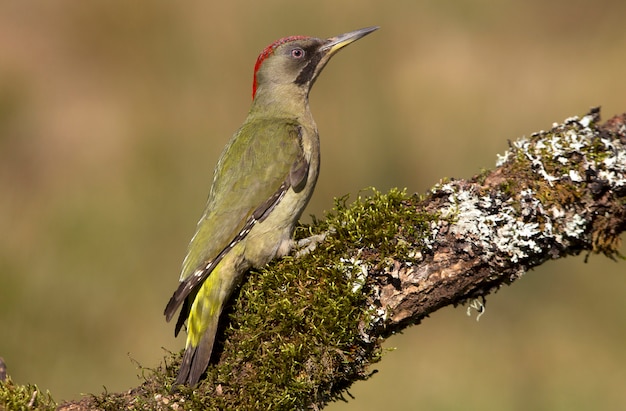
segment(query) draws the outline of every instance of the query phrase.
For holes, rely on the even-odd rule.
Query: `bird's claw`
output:
[[[328,235],[335,231],[331,228],[323,233],[310,236],[306,238],[297,241],[295,245],[297,250],[294,257],[298,258],[307,254],[313,251],[317,246],[319,244],[325,240]]]

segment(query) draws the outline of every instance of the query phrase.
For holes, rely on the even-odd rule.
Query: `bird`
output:
[[[293,233],[297,222],[312,195],[318,177],[320,165],[320,144],[318,130],[309,108],[309,92],[321,72],[333,55],[346,46],[379,28],[372,26],[325,39],[305,36],[284,37],[272,43],[261,52],[254,67],[251,108],[243,124],[230,139],[218,160],[205,209],[198,223],[183,262],[178,286],[166,306],[164,314],[168,323],[180,307],[180,312],[175,327],[175,337],[186,323],[187,336],[181,364],[174,385],[194,386],[198,384],[210,361],[223,308],[250,268],[261,268],[273,259],[288,255],[294,246]]]

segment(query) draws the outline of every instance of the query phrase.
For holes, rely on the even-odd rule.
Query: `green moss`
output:
[[[218,337],[216,363],[209,366],[206,377],[197,388],[179,387],[173,395],[169,393],[181,359],[180,354],[172,354],[164,365],[154,370],[144,370],[144,384],[133,392],[132,408],[120,394],[104,394],[91,399],[98,409],[176,409],[195,410],[199,409],[288,410],[308,408],[312,403],[320,405],[342,398],[353,382],[369,378],[371,374],[370,366],[380,360],[382,353],[379,339],[368,336],[373,308],[368,306],[367,278],[355,288],[356,276],[362,267],[380,268],[392,256],[410,261],[416,250],[427,243],[431,222],[439,217],[418,210],[419,196],[409,196],[401,189],[382,194],[374,190],[370,197],[359,197],[349,205],[347,196],[337,200],[334,208],[322,222],[314,218],[311,226],[302,226],[296,231],[299,238],[326,232],[331,232],[314,252],[299,258],[290,256],[274,261],[264,269],[250,272],[225,315]]]
[[[319,227],[323,230],[333,229],[337,232],[329,240],[334,248],[345,244],[348,252],[352,249],[375,248],[381,260],[390,255],[403,258],[402,250],[406,249],[406,245],[410,244],[414,247],[419,247],[426,244],[426,237],[430,232],[430,223],[439,219],[438,215],[417,210],[417,204],[423,199],[418,195],[407,195],[404,190],[392,189],[385,195],[373,189],[373,196],[364,198],[360,197],[353,203],[347,206],[347,196],[336,200],[335,209],[329,214],[324,222],[318,223]]]
[[[354,278],[343,264],[328,264],[343,257],[358,254],[370,264],[381,263],[386,256],[396,255],[413,243],[419,243],[434,216],[417,213],[412,204],[420,200],[418,196],[408,196],[402,190],[393,190],[386,194],[376,192],[369,198],[360,197],[350,205],[346,197],[337,200],[335,207],[322,222],[315,219],[312,225],[299,227],[297,235],[302,237],[327,231],[332,228],[332,232],[316,251],[299,258],[288,257],[275,261],[265,269],[251,272],[233,301],[221,333],[219,364],[209,366],[204,382],[194,389],[183,387],[170,399],[181,409],[255,409],[290,410],[308,407],[312,403],[323,404],[343,397],[347,388],[356,380],[369,378],[370,373],[368,367],[379,360],[382,352],[379,341],[364,337],[363,330],[369,323],[372,313],[366,308],[366,290],[355,288]],[[156,392],[160,392],[154,381],[161,379],[168,388],[174,378],[181,355],[177,354],[168,360],[174,365],[154,370],[147,380]],[[101,408],[113,407],[115,399],[110,397],[100,397]],[[400,231],[400,241],[393,238]],[[371,247],[371,253],[362,252]]]
[[[43,410],[55,410],[57,405],[48,391],[43,392],[35,385],[17,385],[9,378],[5,381],[0,381],[0,411]]]

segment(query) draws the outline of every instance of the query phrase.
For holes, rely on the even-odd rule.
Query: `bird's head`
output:
[[[293,36],[280,39],[266,47],[259,56],[256,62],[254,70],[253,91],[252,95],[254,100],[262,92],[272,92],[272,90],[288,90],[294,87],[301,90],[306,97],[315,80],[331,57],[338,51],[349,44],[378,29],[378,27],[369,27],[326,39],[322,39],[303,36]]]

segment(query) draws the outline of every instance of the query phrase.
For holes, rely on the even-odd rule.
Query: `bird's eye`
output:
[[[291,50],[291,57],[298,59],[302,58],[305,54],[304,50],[300,48],[295,48]]]

